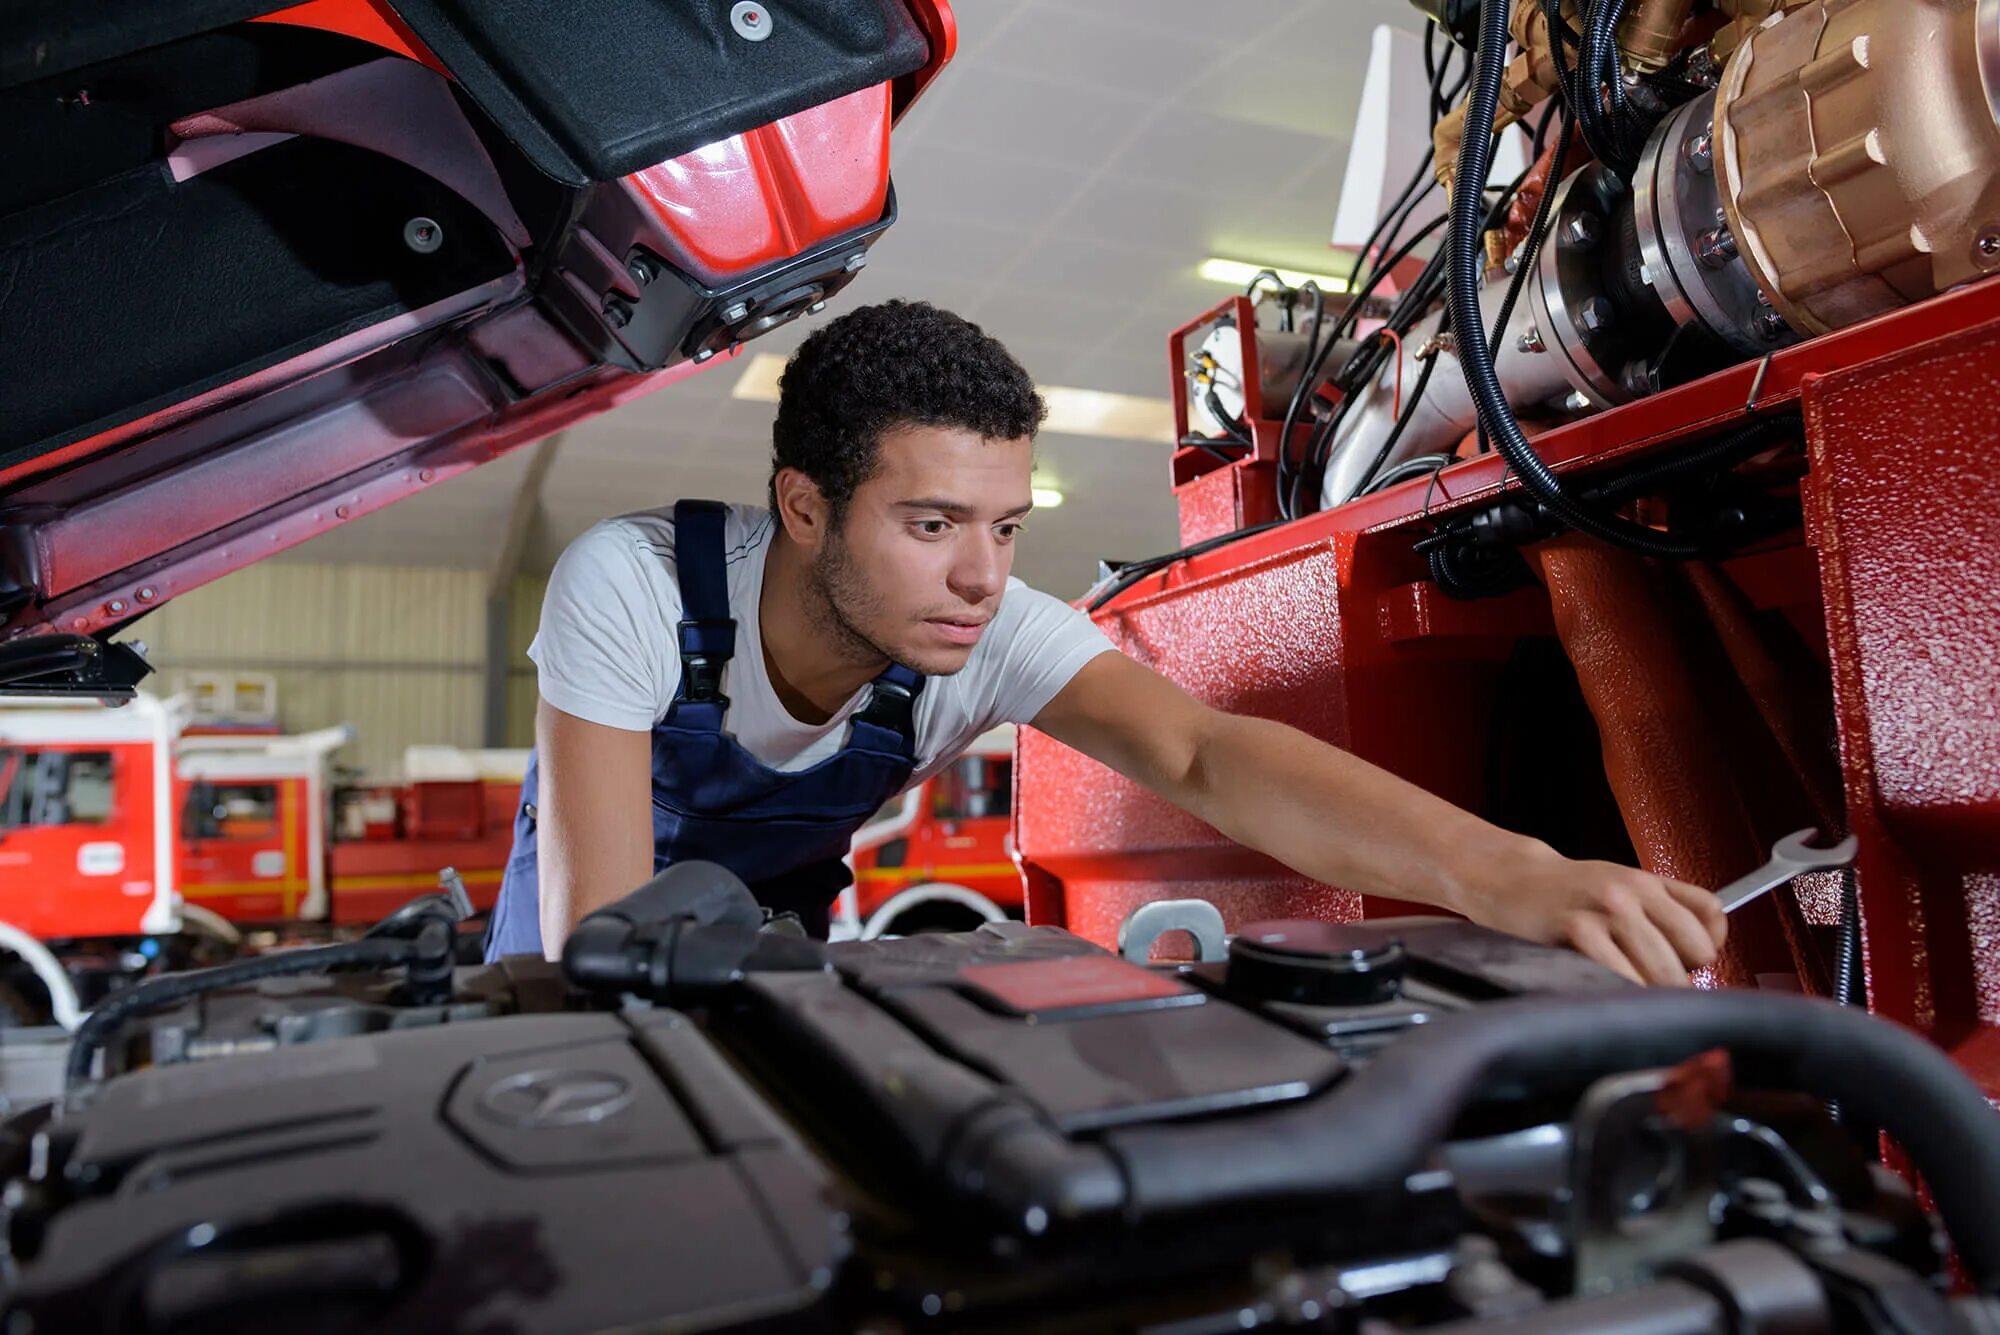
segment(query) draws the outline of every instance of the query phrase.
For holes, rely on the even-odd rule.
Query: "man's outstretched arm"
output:
[[[569,715],[545,701],[538,702],[536,725],[539,771],[537,804],[540,922],[545,956],[559,960],[564,941],[576,922],[593,910],[616,899],[650,879],[653,866],[650,734],[600,725]]]
[[[1119,653],[1103,653],[1088,663],[1034,720],[1034,726],[1173,801],[1225,835],[1274,858],[1316,881],[1449,909],[1488,926],[1534,940],[1570,946],[1637,981],[1685,985],[1689,969],[1712,962],[1726,934],[1726,918],[1711,892],[1617,864],[1567,860],[1539,841],[1509,833],[1359,758],[1280,723],[1212,710],[1160,675]]]

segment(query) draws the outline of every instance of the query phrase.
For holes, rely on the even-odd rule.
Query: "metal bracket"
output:
[[[1162,936],[1172,931],[1186,931],[1195,940],[1201,962],[1215,962],[1227,958],[1226,932],[1221,912],[1211,903],[1201,898],[1156,901],[1142,905],[1131,912],[1120,926],[1118,937],[1119,954],[1126,960],[1142,964],[1150,960],[1152,948]]]
[[[154,670],[138,645],[109,642],[85,635],[48,634],[27,637],[0,645],[0,695],[81,698],[94,698],[107,703],[132,700],[138,683]]]

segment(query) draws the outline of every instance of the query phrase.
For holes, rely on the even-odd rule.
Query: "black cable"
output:
[[[1087,611],[1096,612],[1139,581],[1176,563],[1221,547],[1237,540],[1279,526],[1284,520],[1261,523],[1214,537],[1174,551],[1127,564],[1118,571],[1110,584],[1093,596],[1087,604]]]
[[[1571,140],[1574,120],[1565,115],[1544,183],[1544,188],[1529,226],[1516,268],[1495,321],[1489,344],[1489,354],[1497,359],[1502,338],[1531,270],[1536,264],[1546,231]]]
[[[1438,353],[1426,359],[1417,380],[1392,429],[1385,438],[1367,469],[1359,478],[1354,488],[1342,503],[1353,500],[1371,489],[1371,481],[1391,454],[1413,418],[1417,406],[1421,401],[1442,354]]]
[[[1298,506],[1297,485],[1313,472],[1322,473],[1329,460],[1334,439],[1361,388],[1374,380],[1397,345],[1376,331],[1333,379],[1344,392],[1341,405],[1310,437],[1305,464],[1291,499],[1294,508]],[[1429,310],[1443,294],[1448,247],[1434,255],[1419,278],[1402,297],[1382,328],[1395,331],[1399,339],[1409,335],[1417,319]],[[1428,383],[1435,357],[1427,362],[1394,428],[1361,480],[1361,486],[1382,465],[1405,429]],[[1481,228],[1482,235],[1500,224],[1533,164],[1507,184],[1487,212]],[[1359,487],[1342,502],[1361,494]]]
[[[1504,0],[1484,0],[1481,11],[1482,38],[1475,54],[1475,74],[1467,114],[1467,127],[1448,215],[1450,226],[1447,244],[1451,318],[1457,338],[1459,360],[1481,422],[1527,490],[1546,505],[1559,520],[1580,531],[1642,554],[1679,558],[1695,555],[1695,547],[1612,514],[1602,514],[1576,500],[1532,447],[1501,390],[1479,312],[1481,185],[1491,165],[1492,135],[1506,59],[1508,13]]]
[[[1429,474],[1433,475],[1456,461],[1453,455],[1439,453],[1415,456],[1402,461],[1386,470],[1365,487],[1362,494],[1373,494],[1387,489],[1402,482]]]
[[[144,981],[105,1000],[76,1030],[65,1063],[65,1084],[71,1087],[89,1078],[94,1056],[109,1036],[126,1021],[138,1014],[214,990],[281,976],[325,972],[341,968],[385,968],[403,964],[414,958],[420,947],[416,941],[387,938],[366,938],[346,943],[261,956],[208,969],[164,975]]]

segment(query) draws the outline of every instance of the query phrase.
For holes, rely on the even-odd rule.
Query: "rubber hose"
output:
[[[366,938],[352,942],[283,953],[147,980],[108,999],[78,1027],[65,1062],[65,1084],[72,1086],[88,1079],[93,1057],[109,1036],[127,1020],[144,1011],[171,1004],[213,990],[277,977],[314,973],[354,967],[391,967],[406,962],[418,948],[416,942],[381,938]]]
[[[1482,215],[1482,186],[1491,167],[1492,134],[1506,58],[1508,7],[1499,0],[1484,0],[1481,17],[1482,33],[1475,57],[1475,79],[1469,96],[1466,131],[1451,199],[1447,245],[1451,313],[1459,360],[1483,428],[1528,490],[1561,521],[1582,532],[1631,551],[1657,557],[1684,559],[1698,554],[1699,548],[1577,502],[1528,442],[1502,392],[1481,319],[1478,299],[1481,251],[1477,229]]]
[[[1489,1089],[1525,1089],[1530,1096],[1569,1092],[1607,1074],[1672,1065],[1719,1045],[1733,1051],[1742,1085],[1831,1097],[1894,1137],[1922,1175],[1962,1261],[1984,1292],[2000,1290],[2000,1121],[1980,1091],[1949,1057],[1919,1035],[1867,1013],[1825,1000],[1763,992],[1635,989],[1586,998],[1538,997],[1497,1002],[1435,1022],[1392,1045],[1330,1093],[1257,1118],[1257,1135],[1248,1141],[1240,1118],[1107,1131],[1104,1141],[1123,1164],[1130,1185],[1129,1218],[1140,1219],[1210,1206],[1221,1200],[1312,1200],[1398,1191],[1448,1137],[1459,1117]]]

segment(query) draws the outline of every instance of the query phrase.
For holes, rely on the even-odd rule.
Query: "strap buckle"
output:
[[[682,658],[682,698],[690,702],[715,702],[727,707],[728,699],[720,690],[723,671],[729,661],[727,657],[704,654],[685,654]]]

